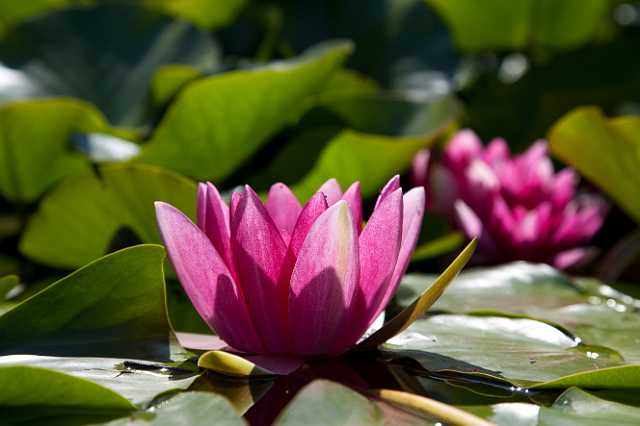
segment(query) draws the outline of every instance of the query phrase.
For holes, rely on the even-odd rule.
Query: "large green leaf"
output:
[[[565,0],[561,2],[553,0],[514,0],[510,1],[490,0],[479,2],[472,0],[426,0],[427,4],[435,8],[447,22],[453,32],[457,46],[467,50],[520,49],[531,45],[558,48],[572,47],[590,40],[596,36],[608,17],[609,0],[591,0],[587,2],[579,0]]]
[[[247,2],[247,0],[229,0],[221,1],[199,0],[141,0],[141,4],[146,7],[189,20],[201,27],[207,29],[214,29],[229,23]]]
[[[225,178],[281,128],[297,119],[310,106],[314,95],[318,93],[352,49],[351,43],[328,43],[310,50],[294,60],[277,62],[261,67],[224,73],[199,80],[190,84],[179,94],[143,151],[140,160],[168,167],[199,180],[217,180]]]
[[[147,404],[159,394],[173,390],[183,390],[188,388],[200,375],[188,369],[176,368],[150,361],[130,359],[95,357],[68,357],[25,355],[9,355],[0,357],[0,368],[15,366],[22,366],[63,373],[98,384],[115,392],[136,404],[141,405]]]
[[[109,165],[98,168],[98,173],[92,171],[69,178],[61,183],[44,199],[22,235],[20,250],[30,258],[49,265],[65,268],[78,267],[112,250],[133,242],[160,243],[160,238],[157,229],[153,202],[159,200],[168,202],[180,209],[192,218],[195,218],[195,200],[196,186],[194,182],[173,173],[153,166],[139,165]]]
[[[552,153],[563,161],[577,169],[580,173],[599,187],[613,199],[636,221],[640,221],[640,195],[637,190],[640,185],[640,118],[631,116],[608,119],[595,107],[584,107],[572,111],[555,124],[549,133],[550,146]]]
[[[406,356],[417,360],[426,369],[436,371],[450,370],[464,373],[479,374],[521,385],[527,385],[537,382],[544,382],[575,373],[618,365],[622,362],[618,355],[604,349],[582,348],[571,338],[559,330],[545,323],[528,319],[517,319],[501,317],[480,317],[460,315],[438,315],[426,319],[417,321],[403,333],[388,341],[388,346],[396,356]]]
[[[88,163],[84,156],[69,149],[71,135],[75,132],[102,131],[108,126],[101,114],[94,107],[79,101],[68,99],[45,100],[16,102],[0,106],[0,193],[9,200],[17,202],[32,202],[58,180],[68,175],[87,169]]]
[[[275,423],[280,426],[291,425],[316,424],[348,425],[352,424],[383,425],[383,416],[378,407],[371,403],[363,396],[342,385],[324,380],[317,380],[304,388],[283,411]]]
[[[106,426],[164,426],[185,425],[198,426],[202,425],[223,426],[240,426],[246,424],[234,410],[230,403],[223,396],[205,392],[191,392],[187,393],[180,393],[151,407],[147,411],[134,413],[129,418],[115,420],[106,424]]]
[[[113,123],[131,125],[143,123],[146,117],[145,99],[153,72],[161,65],[173,63],[191,64],[210,68],[217,65],[219,53],[217,47],[209,36],[185,22],[173,20],[165,16],[132,6],[106,6],[62,11],[39,17],[20,26],[8,35],[0,48],[0,59],[5,66],[19,73],[0,87],[0,100],[28,96],[72,96],[86,100],[98,106]]]
[[[543,407],[539,411],[538,425],[543,426],[606,426],[611,425],[630,426],[640,424],[640,408],[626,405],[602,399],[576,388],[571,388],[558,397],[551,408]]]
[[[88,380],[73,377],[63,373],[33,366],[16,365],[0,367],[0,408],[2,412],[2,424],[14,424],[45,425],[56,424],[84,424],[118,417],[135,410],[135,406],[125,398],[114,392]]]
[[[50,355],[144,357],[162,359],[169,359],[169,340],[171,331],[166,314],[163,269],[164,251],[161,246],[142,245],[125,249],[97,260],[56,282],[12,309],[0,317],[0,354],[28,353]]]
[[[0,36],[3,36],[9,29],[34,16],[70,6],[77,6],[91,4],[94,0],[31,0],[26,2],[16,1],[7,1],[0,3]]]

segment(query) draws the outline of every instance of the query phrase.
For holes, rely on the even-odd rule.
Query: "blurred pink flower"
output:
[[[416,188],[403,195],[397,175],[383,188],[371,217],[363,229],[360,186],[357,181],[343,193],[335,178],[327,181],[303,207],[285,184],[272,185],[265,205],[249,185],[242,191],[233,193],[229,208],[214,185],[201,183],[198,190],[197,226],[175,208],[163,202],[156,202],[157,221],[170,259],[185,290],[201,317],[232,348],[250,354],[278,354],[305,357],[340,354],[354,346],[377,316],[381,313],[394,293],[407,267],[421,228],[425,201],[424,188]]]
[[[512,155],[504,139],[494,139],[485,148],[474,131],[466,129],[457,133],[445,148],[440,162],[435,162],[427,150],[420,151],[413,160],[412,177],[415,184],[429,187],[427,203],[428,208],[451,218],[469,238],[478,238],[477,261],[487,263],[523,260],[548,263],[562,269],[578,266],[592,256],[593,250],[584,246],[601,227],[608,206],[600,196],[575,193],[578,177],[572,169],[567,168],[555,173],[544,141],[535,142],[528,150],[519,155]]]

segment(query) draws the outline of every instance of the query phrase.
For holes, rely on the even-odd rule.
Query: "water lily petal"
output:
[[[266,208],[274,222],[280,231],[286,243],[289,241],[298,217],[302,209],[301,205],[296,197],[289,188],[288,186],[282,183],[275,183],[270,189],[266,204]]]
[[[343,195],[341,199],[347,202],[351,211],[354,222],[357,228],[358,232],[360,232],[362,225],[362,198],[360,188],[360,182],[354,182],[347,190]]]
[[[198,226],[207,236],[230,269],[233,268],[230,245],[229,210],[216,187],[212,184],[208,182],[198,184],[197,222]]]
[[[334,204],[341,199],[343,194],[341,188],[339,184],[335,178],[331,178],[324,183],[319,189],[318,192],[321,192],[325,194],[327,202],[330,206]]]
[[[250,313],[259,334],[263,339],[267,352],[280,352],[285,348],[287,288],[279,282],[281,268],[286,255],[286,246],[277,227],[256,193],[247,185],[244,192],[232,198],[231,213],[231,245],[238,278],[247,302]]]
[[[289,323],[292,352],[303,355],[317,355],[331,353],[334,340],[347,306],[351,305],[358,284],[359,274],[358,239],[349,207],[345,201],[339,201],[320,215],[309,231],[300,251],[292,274],[289,301]]]
[[[412,161],[411,170],[410,174],[411,182],[416,186],[427,186],[429,182],[428,183],[429,170],[431,154],[430,150],[426,149],[421,149],[415,156]]]
[[[181,212],[171,205],[161,202],[155,202],[158,225],[170,259],[182,285],[200,316],[230,345],[240,350],[252,352],[262,352],[262,346],[245,305],[241,292],[224,262],[206,235]]]
[[[378,197],[375,205],[374,210],[377,209],[380,204],[388,195],[392,193],[396,190],[400,188],[400,179],[399,175],[394,175],[386,184],[382,189]]]

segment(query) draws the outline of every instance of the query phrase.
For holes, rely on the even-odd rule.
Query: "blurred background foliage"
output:
[[[107,1],[87,0],[33,0],[0,2],[0,276],[16,275],[32,288],[114,250],[139,242],[159,242],[151,201],[167,200],[194,217],[195,181],[210,180],[227,191],[246,181],[262,192],[277,180],[291,184],[300,198],[307,198],[323,180],[336,176],[343,186],[360,179],[364,196],[370,199],[392,174],[405,173],[414,154],[423,147],[442,142],[458,127],[473,127],[484,140],[503,135],[517,152],[537,139],[549,137],[555,158],[574,167],[586,178],[585,183],[602,189],[617,205],[596,240],[603,253],[591,272],[638,282],[636,223],[640,218],[638,194],[640,126],[635,116],[640,110],[640,3],[615,0],[483,0],[356,0],[346,1],[172,0]],[[428,215],[415,267],[424,270],[435,270],[463,240],[438,218]],[[622,249],[628,254],[622,263],[613,253]]]

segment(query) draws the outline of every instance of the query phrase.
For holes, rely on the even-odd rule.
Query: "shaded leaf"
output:
[[[213,67],[218,63],[219,49],[208,36],[187,23],[132,6],[107,5],[92,8],[61,11],[37,18],[15,29],[4,41],[0,49],[0,59],[7,68],[18,72],[23,84],[13,88],[0,86],[0,99],[11,99],[24,96],[24,92],[28,90],[31,96],[73,96],[93,103],[115,124],[137,125],[145,122],[146,110],[145,99],[153,72],[161,65],[174,63]]]
[[[168,360],[170,328],[166,315],[164,284],[162,266],[165,252],[161,246],[143,245],[122,250],[97,260],[56,282],[12,309],[0,317],[0,354],[25,353],[55,355],[145,357]]]
[[[205,29],[214,29],[226,25],[235,18],[236,15],[247,2],[247,0],[230,0],[220,1],[198,0],[142,0],[140,3],[145,7],[186,19]]]

